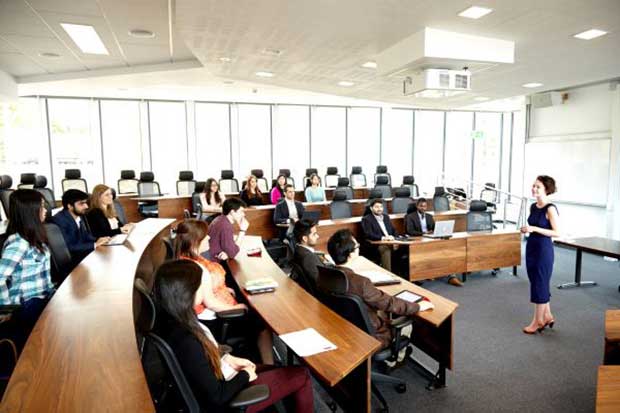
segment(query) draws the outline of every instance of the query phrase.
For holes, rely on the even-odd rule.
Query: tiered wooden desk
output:
[[[611,364],[620,365],[620,310],[615,309],[605,311],[605,334],[604,357],[604,364],[608,365]]]
[[[596,411],[598,413],[616,413],[620,411],[620,366],[599,366],[597,382]]]
[[[102,411],[125,412],[155,412],[138,351],[134,327],[133,302],[133,285],[135,277],[144,278],[149,283],[154,269],[163,261],[165,253],[161,237],[168,233],[172,219],[148,219],[139,223],[122,246],[100,247],[84,259],[65,280],[45,308],[25,346],[10,380],[0,408],[1,412],[93,412]]]

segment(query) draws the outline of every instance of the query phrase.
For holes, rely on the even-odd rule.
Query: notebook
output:
[[[268,292],[273,292],[277,288],[278,284],[273,278],[269,277],[262,277],[264,278],[259,278],[247,281],[244,286],[244,288],[248,293],[252,294],[256,294]]]
[[[377,286],[386,285],[398,284],[401,282],[400,279],[390,274],[379,271],[369,270],[362,271],[357,271],[356,273],[361,276],[368,278],[373,284]]]

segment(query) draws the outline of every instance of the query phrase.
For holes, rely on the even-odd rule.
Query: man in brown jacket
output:
[[[383,348],[387,347],[392,339],[391,331],[389,327],[389,320],[377,313],[380,311],[397,315],[410,315],[419,311],[424,311],[434,308],[433,304],[427,301],[422,301],[418,303],[411,303],[385,293],[374,286],[368,278],[357,274],[347,266],[358,258],[359,244],[353,236],[350,230],[343,229],[338,231],[331,236],[328,242],[328,252],[338,267],[346,275],[348,282],[348,293],[359,296],[368,306],[370,320],[375,330],[375,336],[382,344]]]

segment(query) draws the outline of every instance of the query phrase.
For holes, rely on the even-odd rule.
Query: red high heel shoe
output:
[[[547,326],[551,329],[553,329],[554,323],[555,323],[555,319],[553,318],[548,321],[546,321],[545,326],[546,328]]]
[[[523,333],[531,335],[538,333],[542,333],[546,326],[546,324],[538,324],[538,328],[536,330],[532,331],[525,329],[528,327],[525,327],[522,329]]]

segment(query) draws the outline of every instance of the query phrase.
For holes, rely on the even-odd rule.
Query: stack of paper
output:
[[[250,280],[246,282],[244,286],[245,290],[251,293],[268,292],[273,291],[277,288],[278,284],[273,278],[269,277],[259,278]]]
[[[379,271],[373,270],[365,270],[363,271],[357,271],[356,273],[361,276],[368,278],[372,283],[376,285],[395,284],[400,283],[400,280],[390,274]]]
[[[337,346],[329,341],[312,328],[307,328],[307,329],[285,334],[279,336],[282,341],[300,357],[305,357],[331,350],[337,349]]]

